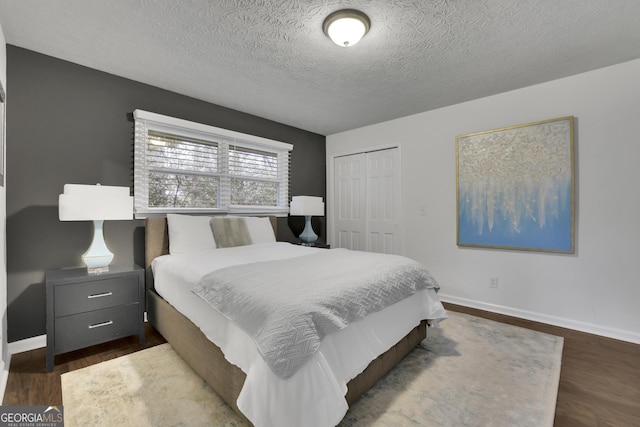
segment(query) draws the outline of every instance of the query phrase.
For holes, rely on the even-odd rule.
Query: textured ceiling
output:
[[[326,135],[527,86],[634,59],[640,58],[640,0],[363,0],[357,1],[239,0],[0,0],[0,21],[7,43],[307,130]],[[324,17],[341,8],[357,8],[368,14],[373,24],[370,31],[358,45],[346,49],[336,46],[321,32]]]

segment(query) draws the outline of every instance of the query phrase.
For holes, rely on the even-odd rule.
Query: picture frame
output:
[[[574,181],[574,116],[569,116],[463,135],[456,137],[457,246],[470,247],[565,253],[574,253],[575,208]]]
[[[0,81],[0,187],[4,187],[5,178],[4,180],[5,173],[4,169],[5,147],[6,123],[6,114],[5,97],[5,93],[4,86],[2,81]]]

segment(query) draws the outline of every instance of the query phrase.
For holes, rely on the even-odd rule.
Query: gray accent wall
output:
[[[59,222],[58,217],[58,197],[66,183],[115,185],[133,187],[133,110],[140,109],[294,144],[291,156],[291,195],[312,195],[326,197],[325,136],[306,131],[85,67],[14,46],[7,45],[7,80],[9,84],[7,118],[7,182],[7,304],[8,341],[12,342],[45,334],[45,298],[44,275],[46,270],[82,266],[81,255],[88,247],[92,237],[92,224],[88,222]],[[105,241],[115,255],[113,263],[131,263],[144,264],[144,224],[142,220],[105,222]],[[296,241],[296,235],[303,230],[303,218],[278,218],[278,240]],[[323,241],[326,235],[324,218],[314,218],[314,228]],[[237,96],[250,97],[251,93],[239,91]]]

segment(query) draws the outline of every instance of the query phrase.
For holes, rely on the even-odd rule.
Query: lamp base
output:
[[[315,242],[318,238],[318,237],[313,230],[311,223],[311,217],[312,216],[309,215],[305,216],[306,220],[305,227],[303,231],[299,236],[300,240],[304,243],[310,244],[311,243]]]
[[[90,275],[97,275],[109,272],[109,266],[104,266],[106,267],[94,267],[96,268],[87,267],[87,273]]]
[[[86,265],[89,274],[97,274],[109,271],[109,265],[113,259],[114,255],[107,247],[104,240],[103,229],[104,220],[94,220],[94,230],[92,243],[86,252],[82,256],[83,263]]]

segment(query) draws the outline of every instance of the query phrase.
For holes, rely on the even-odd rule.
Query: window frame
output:
[[[281,216],[288,216],[290,161],[290,153],[293,148],[291,144],[221,128],[136,109],[133,114],[135,124],[134,135],[134,210],[136,219],[166,215],[168,213],[201,214],[257,214]],[[149,131],[159,132],[186,138],[210,142],[218,147],[218,160],[219,169],[215,175],[219,175],[218,207],[202,208],[149,207],[149,174],[155,169],[147,164],[147,148]],[[277,179],[255,179],[259,182],[275,182],[277,186],[277,206],[230,205],[230,183],[233,178],[229,171],[229,155],[228,151],[230,146],[240,147],[244,149],[260,151],[277,155]]]

